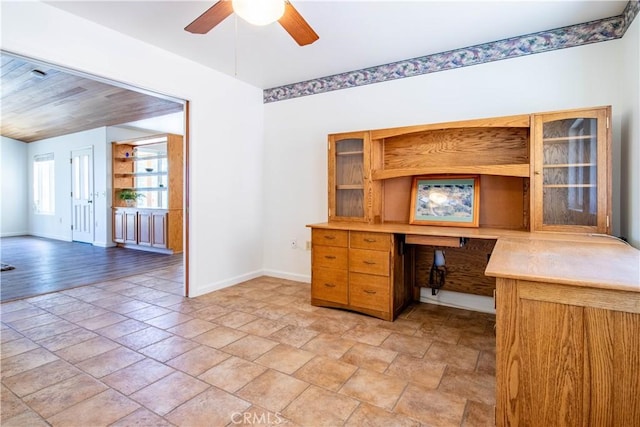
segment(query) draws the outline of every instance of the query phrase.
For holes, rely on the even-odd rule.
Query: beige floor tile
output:
[[[43,417],[48,418],[74,405],[100,393],[109,388],[97,380],[86,374],[81,374],[40,390],[23,398],[26,403]]]
[[[211,348],[207,346],[201,345],[178,356],[166,362],[166,364],[189,374],[193,376],[197,376],[210,369],[214,366],[232,356],[221,351]]]
[[[304,365],[316,355],[313,353],[283,344],[279,344],[255,360],[255,362],[262,365],[290,375],[292,374]]]
[[[172,312],[171,310],[161,307],[146,304],[148,305],[143,308],[126,313],[127,316],[136,320],[142,321],[146,321]]]
[[[169,421],[177,425],[192,426],[216,426],[235,425],[234,421],[238,419],[240,414],[250,407],[250,403],[215,387],[214,386],[181,405],[165,416]]]
[[[258,406],[253,405],[240,413],[234,414],[232,420],[233,426],[246,427],[272,427],[276,426],[289,427],[297,427],[297,425],[290,420],[284,417],[283,413],[270,411]]]
[[[287,418],[298,424],[308,426],[327,426],[329,427],[341,425],[347,420],[359,404],[359,401],[343,395],[314,386],[310,386],[290,404],[286,408],[282,413]]]
[[[22,332],[24,336],[34,341],[42,340],[58,334],[72,330],[78,327],[74,324],[62,319],[61,319],[52,323],[33,328],[28,329]]]
[[[0,344],[2,344],[18,339],[25,337],[26,336],[18,332],[3,324],[2,323],[2,328],[0,331]]]
[[[55,351],[81,343],[97,337],[99,336],[95,333],[82,328],[77,328],[40,340],[36,340],[37,343],[43,347],[51,351]]]
[[[128,348],[119,346],[119,347],[88,359],[76,364],[76,366],[96,378],[101,378],[139,361],[144,358],[144,356]]]
[[[359,427],[363,426],[372,427],[387,427],[391,426],[396,427],[420,427],[420,423],[417,421],[412,419],[362,402],[345,424],[345,426],[352,427]]]
[[[355,323],[342,320],[327,318],[321,318],[307,327],[310,329],[315,330],[321,333],[335,335],[339,335],[343,334],[351,328],[357,325]]]
[[[200,393],[210,387],[207,383],[196,379],[188,375],[178,371],[171,374],[144,388],[130,395],[130,397],[147,408],[160,415],[164,416],[172,410]]]
[[[85,426],[95,426],[108,425],[117,420],[133,412],[140,407],[137,403],[120,394],[112,389],[108,389],[101,393],[68,408],[46,420],[54,426],[70,426],[74,425]]]
[[[32,328],[49,324],[59,321],[61,319],[57,316],[49,313],[45,313],[40,315],[13,321],[4,322],[19,332],[22,332]]]
[[[111,325],[100,328],[94,331],[98,334],[113,340],[120,337],[142,330],[149,327],[146,323],[142,322],[132,319],[128,319],[121,322],[116,323]]]
[[[398,354],[397,352],[366,344],[360,343],[356,343],[353,347],[346,352],[340,359],[346,363],[381,373],[385,371]]]
[[[109,312],[108,310],[90,304],[86,304],[84,308],[80,310],[76,310],[66,313],[58,314],[58,316],[68,321],[75,323],[105,314]]]
[[[219,317],[215,319],[215,323],[232,328],[237,328],[250,322],[256,319],[257,317],[253,315],[246,313],[235,311],[229,313]]]
[[[391,335],[391,331],[380,328],[376,326],[369,326],[359,325],[342,334],[342,338],[350,339],[362,343],[374,346],[378,346],[387,338]]]
[[[145,320],[145,322],[155,327],[163,329],[168,329],[176,326],[186,322],[193,319],[193,317],[189,315],[183,313],[175,312],[170,312],[163,315],[158,316],[151,319]]]
[[[270,335],[268,338],[279,342],[299,348],[318,335],[320,332],[293,325],[286,325],[286,326]]]
[[[392,333],[381,345],[382,348],[385,348],[416,357],[423,357],[433,340],[423,337],[414,337],[396,333]]]
[[[238,340],[243,337],[247,336],[247,334],[243,332],[230,328],[221,326],[193,338],[194,341],[215,348],[221,348]]]
[[[129,395],[174,372],[174,369],[152,359],[145,359],[138,362],[102,378],[101,381],[113,388],[126,395]]]
[[[217,387],[232,393],[244,386],[267,370],[264,366],[233,356],[232,356],[203,373],[198,378]]]
[[[286,324],[274,320],[263,318],[258,318],[238,328],[240,330],[258,336],[267,337],[272,334],[283,328]]]
[[[236,395],[254,404],[271,411],[278,412],[284,408],[310,385],[303,381],[270,369],[250,382],[238,391]]]
[[[171,328],[167,329],[167,331],[185,338],[192,338],[202,334],[219,326],[208,321],[196,318],[187,321]]]
[[[128,302],[127,302],[108,307],[109,310],[118,313],[122,314],[126,314],[147,308],[151,307],[153,305],[137,300],[133,300]]]
[[[337,337],[329,334],[320,334],[301,347],[302,349],[310,351],[320,355],[323,355],[337,359],[341,357],[356,343],[355,341]]]
[[[99,336],[84,342],[56,351],[55,354],[71,363],[78,363],[82,361],[114,349],[120,346],[116,343],[106,338]]]
[[[367,402],[384,409],[391,410],[394,406],[407,385],[407,381],[361,368],[351,377],[339,391],[340,394],[344,394],[361,401]]]
[[[296,326],[303,327],[307,327],[312,324],[316,322],[323,317],[308,311],[297,309],[279,319],[281,322]],[[307,306],[311,308],[316,308],[311,306],[307,302]],[[315,331],[316,333],[320,333],[319,331]]]
[[[250,312],[257,316],[268,319],[274,320],[278,320],[292,312],[290,308],[272,304],[263,304],[258,308],[256,308]]]
[[[231,310],[221,306],[214,304],[210,304],[197,310],[189,312],[189,314],[196,318],[204,320],[211,321],[215,320],[215,319],[231,312]],[[171,308],[175,310],[175,306]]]
[[[4,359],[8,357],[14,356],[40,347],[35,343],[27,338],[23,337],[16,340],[10,341],[3,344],[1,348],[0,355],[0,359]]]
[[[459,329],[448,325],[424,323],[422,327],[416,332],[415,336],[428,338],[434,341],[438,341],[453,344],[457,344],[463,332]]]
[[[11,305],[7,304],[2,304],[2,312],[0,313],[0,317],[3,323],[9,324],[12,322],[28,318],[31,318],[46,314],[48,314],[46,310],[24,303],[26,304],[21,304],[17,310],[10,310]]]
[[[178,356],[200,345],[193,341],[177,336],[172,336],[164,340],[158,342],[139,350],[140,353],[153,358],[161,362],[165,362]]]
[[[40,366],[22,373],[3,379],[2,383],[18,396],[22,397],[82,373],[82,371],[65,361],[59,359],[54,361]]]
[[[481,333],[477,334],[464,331],[461,335],[461,337],[458,344],[461,345],[479,350],[490,351],[495,352],[496,344],[496,339],[495,335],[487,333]]]
[[[496,373],[496,356],[495,352],[487,351],[481,351],[479,357],[476,368],[477,372],[483,373],[491,375],[495,377]]]
[[[46,364],[59,359],[56,355],[40,347],[29,351],[3,359],[2,362],[2,370],[0,374],[3,379],[19,374]]]
[[[33,411],[28,410],[8,419],[0,418],[1,423],[3,427],[46,427],[51,426],[43,418]]]
[[[494,375],[475,372],[471,372],[453,367],[447,367],[440,384],[439,390],[471,400],[483,403],[489,405],[495,405],[495,389],[496,383]]]
[[[495,426],[495,405],[488,405],[473,401],[468,401],[461,426],[466,427],[491,426]]]
[[[76,301],[48,308],[47,311],[51,312],[51,313],[56,315],[61,316],[65,314],[76,312],[81,312],[79,311],[85,312],[88,310],[93,309],[93,305],[86,303],[82,301],[76,300]]]
[[[76,323],[77,325],[89,330],[95,330],[121,322],[127,319],[126,317],[117,313],[109,312],[102,315],[83,320]]]
[[[110,427],[130,427],[134,426],[145,427],[171,427],[175,425],[145,408],[141,407],[130,414],[122,418],[110,425]]]
[[[306,364],[295,373],[295,377],[307,382],[336,392],[351,376],[358,368],[356,366],[324,356],[317,356]]]
[[[438,363],[442,363],[457,367],[471,371],[475,369],[479,355],[479,351],[474,349],[459,345],[456,345],[435,341],[428,350],[424,357],[425,360]]]
[[[10,390],[3,385],[0,388],[0,419],[2,425],[4,425],[5,420],[10,419],[24,413],[29,411],[29,407],[18,397]]]
[[[277,345],[277,342],[264,338],[252,335],[248,335],[222,348],[223,351],[251,361],[256,359]]]
[[[445,364],[426,361],[424,359],[416,358],[401,353],[391,364],[385,372],[385,374],[404,379],[429,389],[436,389],[439,385],[445,370],[446,366]]]
[[[429,390],[410,384],[399,400],[394,410],[394,412],[413,418],[428,426],[443,427],[459,426],[462,420],[466,403],[465,399],[456,396],[452,396],[435,390]]]
[[[172,334],[161,329],[153,327],[149,327],[120,337],[113,340],[134,350],[138,350],[140,349],[161,341],[173,336]]]

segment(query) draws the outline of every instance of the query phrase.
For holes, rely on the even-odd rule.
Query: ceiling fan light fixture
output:
[[[280,19],[284,13],[285,9],[285,4],[284,0],[232,0],[232,4],[234,12],[243,19],[253,25],[267,25]]]

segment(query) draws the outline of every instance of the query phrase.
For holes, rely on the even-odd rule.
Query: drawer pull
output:
[[[325,258],[328,259],[336,259],[336,256],[330,255],[325,255]]]
[[[364,260],[363,263],[369,265],[374,265],[377,264],[373,261],[370,261]]]
[[[329,235],[325,235],[324,238],[330,240],[334,240],[335,238],[335,236]]]
[[[372,295],[376,294],[376,291],[370,290],[364,290],[364,292],[370,295]]]
[[[325,288],[326,287],[333,288],[337,285],[330,283],[324,283]]]
[[[364,241],[368,243],[373,243],[377,241],[376,239],[370,238],[365,238]]]

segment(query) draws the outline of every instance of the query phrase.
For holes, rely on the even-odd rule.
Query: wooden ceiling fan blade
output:
[[[278,21],[281,25],[301,47],[313,43],[320,38],[317,34],[300,14],[289,1],[285,1],[285,11],[283,15]]]
[[[187,26],[184,29],[189,32],[197,34],[205,34],[233,13],[232,1],[228,0],[220,0],[211,7]]]

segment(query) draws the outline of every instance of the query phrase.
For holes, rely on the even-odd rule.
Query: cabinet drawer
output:
[[[348,287],[347,283],[348,277],[348,271],[342,270],[319,268],[314,267],[312,271],[312,281],[311,292],[312,298],[320,299],[344,304],[348,304]]]
[[[348,249],[330,246],[314,245],[312,253],[312,264],[314,267],[318,267],[338,269],[347,270],[348,264]]]
[[[360,249],[350,249],[349,254],[349,271],[384,276],[389,276],[390,254],[388,252]]]
[[[349,290],[350,304],[353,306],[387,312],[390,310],[389,287],[389,278],[387,277],[356,273],[351,273],[349,279]]]
[[[342,230],[320,229],[312,229],[312,241],[313,245],[321,245],[341,247],[347,247],[348,241],[348,231]]]
[[[387,233],[376,233],[368,232],[352,231],[350,234],[350,247],[353,248],[367,249],[374,250],[389,251],[391,247],[391,235]]]

